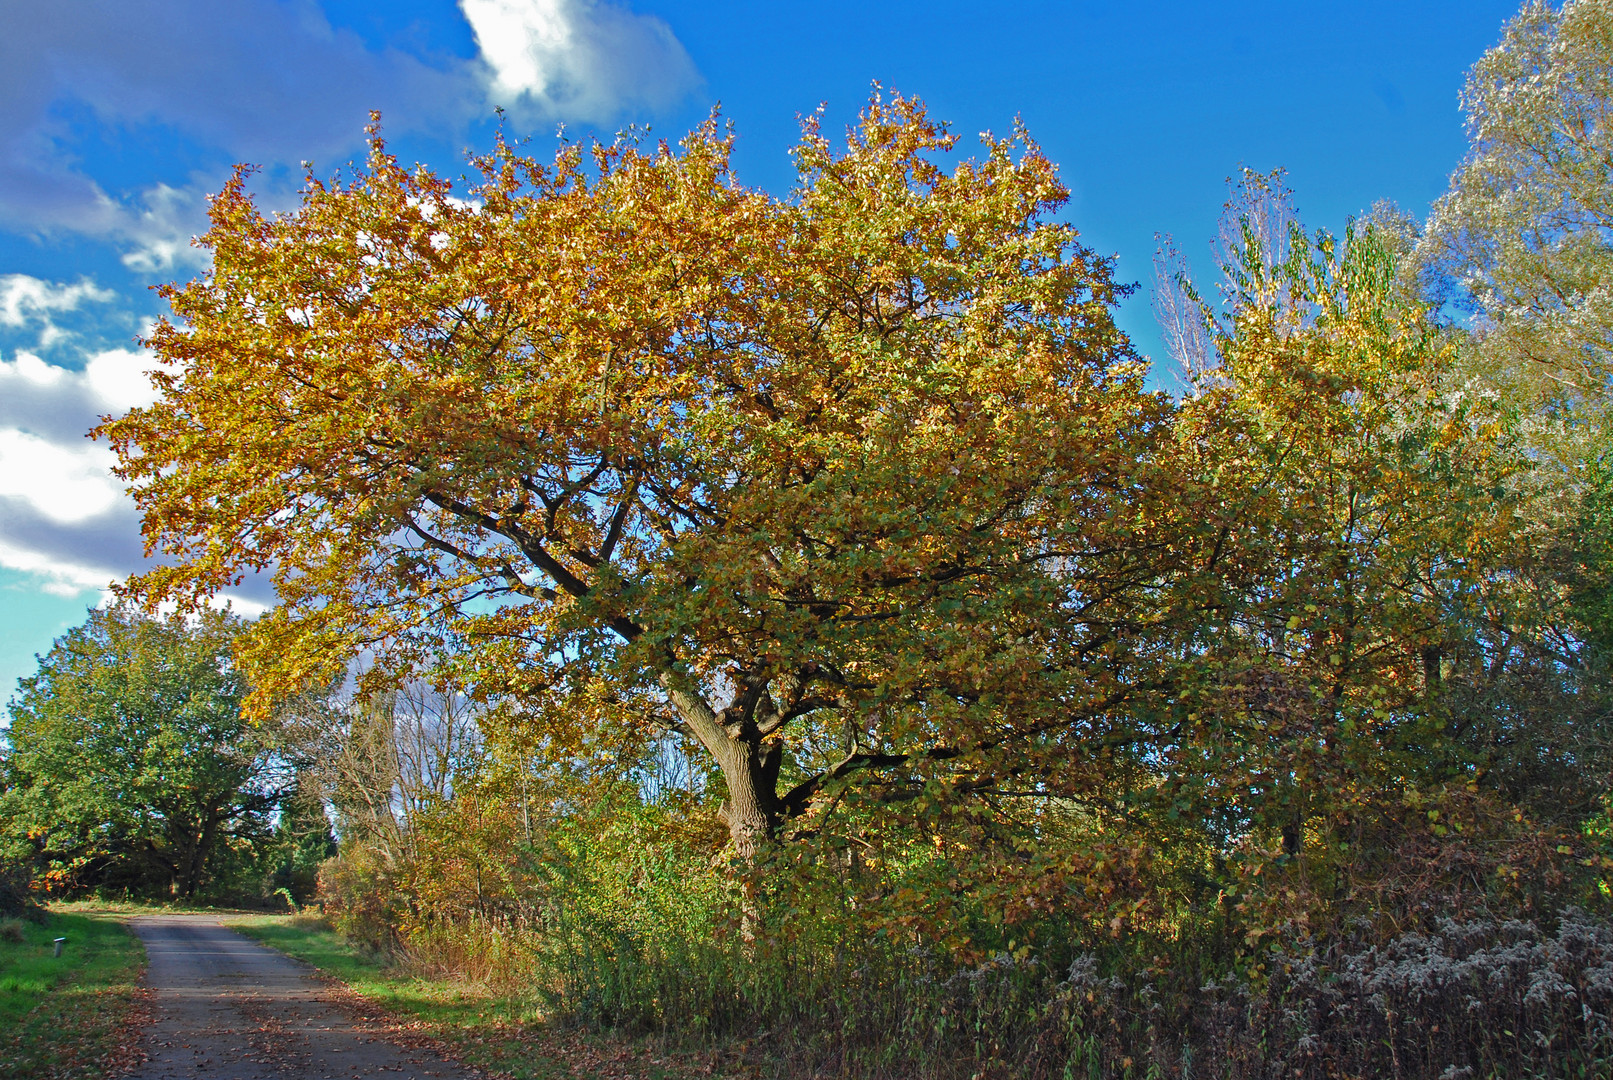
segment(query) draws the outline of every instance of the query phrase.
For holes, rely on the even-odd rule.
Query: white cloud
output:
[[[120,415],[133,407],[151,404],[157,396],[147,374],[158,363],[151,353],[136,350],[104,349],[87,356],[82,370],[63,367],[22,351],[12,360],[0,359],[0,565],[35,576],[44,591],[68,597],[99,590],[151,565],[143,550],[137,510],[122,481],[111,473],[115,457],[106,445],[88,440],[86,433],[106,415]],[[259,576],[219,597],[247,616],[262,613],[274,600],[269,580]],[[65,287],[52,286],[58,296]]]
[[[488,97],[502,105],[531,105],[547,116],[606,122],[630,107],[663,108],[675,102],[700,82],[692,60],[664,21],[596,0],[458,0],[472,28],[488,71]]]
[[[39,324],[39,345],[48,347],[61,341],[68,333],[55,324],[53,316],[77,309],[86,302],[105,302],[115,299],[115,294],[109,290],[100,289],[85,278],[74,284],[56,284],[23,274],[0,275],[0,327],[20,328],[33,324]]]
[[[202,192],[218,189],[229,163],[244,160],[272,166],[351,153],[373,108],[383,110],[389,131],[457,132],[497,101],[534,109],[546,118],[608,122],[628,108],[667,106],[699,81],[691,61],[664,21],[596,0],[460,0],[483,52],[478,60],[370,48],[356,34],[333,28],[313,0],[76,0],[69,4],[0,3],[0,228],[41,233],[63,230],[106,238],[121,245],[130,268],[150,273],[205,259],[189,248],[190,237],[204,227]],[[147,128],[174,133],[215,158],[184,181],[109,192],[84,169],[81,131],[92,123],[114,131]]]
[[[116,503],[123,492],[110,471],[116,460],[108,449],[98,445],[66,446],[14,428],[0,429],[0,497],[18,498],[55,524],[72,525],[106,514]]]
[[[118,415],[132,408],[150,405],[159,398],[148,374],[158,365],[155,356],[147,351],[114,349],[99,352],[89,359],[84,372],[84,380],[90,393],[100,401],[108,414]]]
[[[133,270],[153,274],[167,272],[177,265],[203,266],[206,262],[206,254],[192,244],[192,239],[207,229],[206,202],[197,187],[182,189],[165,184],[158,184],[145,190],[117,210],[117,233],[128,247],[121,261]]]
[[[39,587],[48,594],[67,597],[76,597],[87,591],[97,590],[106,591],[108,587],[119,575],[106,569],[83,565],[26,548],[15,547],[0,538],[0,566],[30,574],[42,579]]]
[[[147,372],[156,362],[148,352],[109,348],[90,355],[80,371],[60,366],[23,351],[12,360],[0,359],[0,565],[40,576],[46,590],[65,595],[105,586],[139,568],[144,561],[135,508],[111,470],[115,458],[107,446],[87,440],[87,431],[105,415],[116,415],[156,399]],[[21,289],[23,295],[61,299],[76,288],[82,296],[100,295],[90,282],[73,286],[41,284]],[[24,324],[63,308],[64,304],[19,305]]]
[[[32,320],[47,318],[52,312],[73,310],[86,300],[106,302],[115,298],[115,294],[109,290],[100,289],[85,278],[72,285],[60,285],[22,274],[0,275],[0,325],[21,326]]]
[[[28,352],[19,352],[13,361],[0,360],[0,430],[26,431],[60,445],[78,445],[103,415],[116,415],[155,399],[147,373],[156,364],[153,355],[143,351],[112,349],[94,353],[79,371],[51,364]]]
[[[357,35],[332,28],[312,0],[77,0],[69,5],[0,0],[6,33],[0,35],[0,225],[36,231],[67,230],[111,238],[129,245],[136,267],[188,257],[189,232],[162,226],[194,221],[201,202],[197,193],[157,183],[137,195],[107,191],[84,171],[77,142],[83,126],[94,121],[114,130],[156,126],[215,152],[218,163],[194,180],[201,190],[217,187],[228,164],[241,159],[270,165],[349,151],[359,139],[371,109],[384,109],[394,131],[458,126],[482,107],[473,65],[452,56],[429,61],[395,50],[370,50]]]

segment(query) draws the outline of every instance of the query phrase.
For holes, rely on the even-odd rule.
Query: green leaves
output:
[[[229,655],[239,620],[212,610],[186,622],[185,618],[150,619],[123,607],[92,610],[86,623],[60,638],[11,703],[12,722],[7,739],[4,794],[0,796],[0,831],[11,858],[34,865],[43,888],[118,887],[150,895],[192,896],[221,867],[217,859],[232,836],[247,840],[266,833],[274,796],[265,786],[267,755],[262,735],[249,728],[239,710],[247,688]]]
[[[1607,446],[1611,332],[1609,214],[1613,209],[1613,179],[1607,168],[1613,137],[1607,115],[1613,96],[1613,6],[1603,0],[1573,0],[1559,5],[1527,4],[1507,26],[1502,40],[1471,69],[1461,98],[1468,117],[1469,151],[1430,216],[1426,236],[1417,251],[1420,270],[1433,286],[1462,300],[1477,313],[1467,365],[1472,373],[1532,415],[1530,437],[1540,451],[1569,468]]]

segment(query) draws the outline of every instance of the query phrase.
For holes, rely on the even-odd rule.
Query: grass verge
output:
[[[344,984],[367,1003],[388,1013],[400,1037],[422,1036],[441,1043],[452,1055],[472,1066],[518,1080],[563,1080],[586,1077],[602,1080],[684,1080],[696,1076],[711,1077],[719,1072],[709,1060],[663,1050],[653,1042],[564,1030],[545,1023],[533,1000],[448,978],[424,978],[388,965],[381,956],[348,942],[316,916],[259,915],[228,920],[225,925],[317,968],[321,973]]]
[[[105,915],[52,911],[42,924],[23,920],[0,920],[0,1077],[60,1080],[114,1075],[133,1060],[139,997],[137,982],[145,963],[144,949],[119,920]],[[56,937],[67,938],[62,957],[53,956]]]

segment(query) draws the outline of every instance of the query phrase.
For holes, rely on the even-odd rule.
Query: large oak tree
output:
[[[424,168],[402,169],[374,135],[368,164],[343,181],[309,181],[299,210],[270,218],[253,204],[244,171],[212,201],[211,272],[167,293],[175,315],[152,332],[162,399],[106,426],[144,514],[147,541],[170,561],[133,585],[148,600],[205,596],[252,570],[272,570],[281,604],[255,627],[242,655],[264,700],[330,674],[363,649],[400,671],[453,640],[466,679],[552,743],[579,745],[616,727],[673,723],[720,765],[735,850],[749,858],[787,820],[854,775],[936,779],[986,792],[1015,772],[1101,787],[1104,753],[1140,737],[1129,701],[1150,678],[1161,589],[1181,554],[1148,480],[1171,405],[1142,386],[1143,368],[1110,318],[1123,287],[1055,214],[1068,198],[1054,168],[1021,130],[946,168],[956,140],[913,99],[875,99],[839,149],[810,120],[795,154],[800,181],[784,199],[740,185],[729,169],[730,138],[714,120],[676,146],[568,146],[543,165],[502,144],[478,164],[484,179],[462,191]]]

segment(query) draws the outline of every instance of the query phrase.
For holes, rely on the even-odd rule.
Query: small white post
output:
[[[63,951],[67,938],[65,937],[58,937],[54,939],[54,957],[62,957]]]

